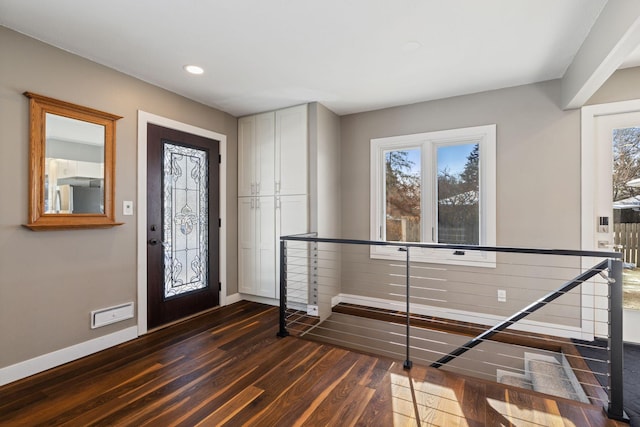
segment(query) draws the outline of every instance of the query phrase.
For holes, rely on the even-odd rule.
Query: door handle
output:
[[[159,243],[164,247],[166,248],[169,247],[169,243],[162,241],[159,240],[155,238],[151,238],[153,239],[148,240],[148,244],[154,246],[158,244]]]

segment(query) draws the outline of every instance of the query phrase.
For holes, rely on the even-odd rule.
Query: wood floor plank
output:
[[[218,409],[212,412],[196,424],[196,426],[216,425],[220,425],[226,422],[239,412],[245,408],[265,391],[264,390],[251,386],[244,389],[238,394],[228,401]],[[184,420],[178,420],[178,423],[182,422]]]
[[[347,419],[353,419],[360,415],[366,404],[373,394],[374,390],[359,384],[360,378],[374,368],[376,363],[376,359],[368,356],[362,355],[358,359],[354,366],[345,374],[335,386],[328,389],[324,396],[321,395],[322,401],[314,407],[311,405],[308,409],[312,412],[305,416],[303,420],[297,420],[301,425],[310,427],[322,425],[336,425],[340,420]]]
[[[231,426],[342,426],[441,425],[445,426],[512,425],[570,425],[592,427],[624,425],[607,419],[600,406],[575,402],[418,365],[408,371],[402,368],[402,362],[292,337],[278,338],[278,308],[247,302],[241,302],[217,309],[96,354],[0,388],[0,426],[166,426],[224,425]]]
[[[229,365],[230,360],[211,359],[204,363],[198,361],[184,366],[185,370],[168,372],[133,390],[128,391],[110,402],[110,410],[108,414],[95,414],[97,421],[95,425],[111,426],[119,423],[131,425],[136,424],[126,422],[133,417],[138,421],[159,408],[169,406],[174,398],[179,392],[200,382],[209,380],[210,376]],[[72,421],[77,422],[81,418],[77,418]]]
[[[296,420],[303,416],[308,406],[316,403],[315,398],[334,383],[335,376],[341,376],[355,364],[358,355],[339,349],[331,349],[321,358],[303,375],[293,382],[279,395],[273,400],[273,404],[268,406],[249,420],[248,425],[253,425],[259,421],[273,426],[291,424],[291,420]],[[311,401],[305,396],[307,393],[314,397]]]
[[[273,364],[269,371],[255,379],[254,385],[259,388],[266,391],[254,401],[251,406],[252,411],[243,411],[237,414],[225,424],[230,426],[247,425],[251,419],[256,420],[256,414],[266,410],[274,403],[277,398],[289,388],[294,382],[299,380],[315,363],[332,349],[326,346],[317,346],[310,342],[304,343],[293,351],[291,351],[288,357]]]
[[[458,396],[458,400],[461,404],[462,410],[469,426],[482,426],[486,425],[486,421],[485,417],[486,413],[486,395],[485,384],[478,382],[469,381],[467,378],[463,385],[463,392]]]
[[[419,384],[421,391],[430,395],[428,403],[430,410],[429,417],[421,418],[429,424],[447,426],[468,426],[463,410],[461,402],[459,402],[456,391],[460,392],[464,388],[465,380],[459,377],[445,373],[436,381],[433,374],[430,371]]]
[[[394,421],[394,411],[391,391],[391,375],[388,371],[381,379],[378,384],[376,391],[363,412],[356,422],[356,426],[362,427],[373,426],[392,426]]]
[[[208,418],[212,421],[223,423],[215,417],[211,418],[209,414],[225,404],[247,387],[255,387],[256,379],[264,376],[287,363],[295,363],[294,351],[301,347],[296,345],[293,341],[283,346],[273,355],[284,363],[275,367],[271,363],[265,362],[264,357],[257,352],[242,361],[246,363],[234,363],[224,381],[219,378],[214,382],[207,384],[207,388],[201,391],[202,395],[201,399],[205,400],[204,404],[190,410],[186,417],[181,417],[170,425],[181,425],[190,426],[198,423],[200,419]],[[248,366],[252,366],[251,375],[245,375]],[[300,355],[306,351],[302,349]]]

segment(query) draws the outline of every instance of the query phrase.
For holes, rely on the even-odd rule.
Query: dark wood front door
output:
[[[155,125],[148,123],[147,136],[147,288],[148,329],[153,328],[219,305],[219,141],[206,138]]]

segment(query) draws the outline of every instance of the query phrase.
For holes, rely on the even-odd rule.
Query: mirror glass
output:
[[[105,126],[58,115],[45,113],[45,162],[44,187],[44,213],[53,214],[104,213],[104,168]]]

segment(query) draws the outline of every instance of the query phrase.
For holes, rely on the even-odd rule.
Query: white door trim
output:
[[[596,135],[595,130],[595,121],[597,117],[602,116],[632,112],[640,111],[640,100],[633,100],[619,102],[586,106],[581,109],[581,180],[582,184],[581,193],[582,206],[581,211],[581,235],[582,237],[581,246],[583,250],[598,250],[594,247],[595,237],[595,216],[591,213],[595,212],[594,187],[595,189],[595,176],[591,172],[596,165],[595,152]]]
[[[581,109],[581,250],[598,250],[595,243],[596,239],[596,203],[595,198],[596,176],[593,172],[597,166],[596,157],[596,143],[597,137],[595,125],[597,117],[640,111],[640,99],[610,103],[586,106]],[[595,333],[596,336],[606,335],[606,331],[602,330],[602,325],[606,324],[607,319],[597,318],[599,310],[594,310],[596,302],[593,280],[582,285],[582,323],[583,339],[591,339]],[[588,268],[594,265],[593,259],[583,259],[583,268]]]
[[[220,200],[219,213],[222,224],[219,235],[219,269],[221,288],[219,301],[221,306],[226,305],[227,285],[226,257],[227,226],[226,213],[227,139],[226,135],[215,132],[142,111],[138,109],[138,129],[137,154],[138,158],[137,169],[137,201],[138,205],[137,214],[137,275],[138,335],[146,334],[147,330],[147,199],[147,125],[150,123],[176,130],[220,141],[219,149],[222,161],[220,168],[219,191]]]

